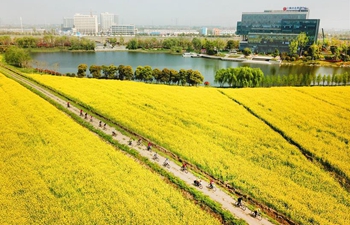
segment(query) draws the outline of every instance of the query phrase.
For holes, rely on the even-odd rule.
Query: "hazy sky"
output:
[[[301,6],[307,7],[311,10],[310,19],[321,19],[321,27],[328,29],[350,29],[350,0],[243,0],[239,1],[235,0],[97,0],[1,0],[0,7],[0,25],[9,24],[20,24],[20,18],[21,16],[24,24],[62,24],[62,17],[73,17],[74,13],[89,14],[90,10],[94,14],[99,14],[102,12],[109,12],[119,15],[119,24],[125,24],[146,25],[170,25],[211,26],[234,27],[241,18],[242,12],[260,12],[266,9],[273,9],[278,10],[284,7]]]

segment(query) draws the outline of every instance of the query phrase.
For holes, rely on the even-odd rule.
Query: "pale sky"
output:
[[[74,13],[87,14],[91,13],[98,15],[102,12],[107,12],[119,15],[119,24],[150,25],[209,26],[234,27],[241,18],[242,12],[261,12],[267,9],[281,10],[284,7],[293,7],[302,6],[310,8],[310,19],[321,19],[321,23],[320,28],[331,29],[345,29],[350,30],[350,0],[245,0],[237,1],[235,0],[1,0],[0,5],[0,26],[7,24],[16,25],[20,25],[20,16],[24,24],[62,24],[62,17],[73,17]]]

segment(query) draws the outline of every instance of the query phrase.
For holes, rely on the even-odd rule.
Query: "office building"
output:
[[[111,31],[110,31],[113,35],[117,35],[134,36],[136,33],[135,25],[112,25],[111,27]]]
[[[83,34],[96,34],[98,31],[97,15],[89,15],[75,14],[74,17],[74,23],[75,31],[80,33]]]
[[[101,27],[100,31],[105,32],[109,32],[111,28],[111,26],[116,25],[118,25],[118,17],[117,15],[106,12],[107,13],[101,13],[100,16],[100,27]]]
[[[208,34],[208,28],[207,27],[203,27],[201,30],[201,35],[207,36]]]
[[[283,10],[266,10],[263,12],[246,12],[242,13],[242,21],[238,21],[236,34],[241,35],[243,40],[241,41],[240,46],[241,50],[247,47],[252,49],[253,52],[269,53],[277,49],[281,52],[289,52],[289,44],[294,39],[302,32],[306,34],[309,40],[307,46],[311,45],[317,41],[320,19],[309,19],[309,9],[305,7],[284,7]]]

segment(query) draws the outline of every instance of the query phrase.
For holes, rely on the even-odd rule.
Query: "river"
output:
[[[117,66],[122,65],[131,65],[134,71],[139,66],[150,65],[153,69],[157,68],[161,70],[165,68],[178,70],[183,69],[191,69],[200,71],[204,77],[204,81],[209,81],[211,85],[217,86],[214,83],[214,78],[216,71],[222,68],[237,67],[247,65],[239,62],[225,61],[215,59],[195,58],[185,58],[180,55],[175,55],[163,53],[145,53],[121,51],[107,52],[69,52],[47,53],[32,53],[33,63],[33,67],[55,70],[61,73],[77,73],[77,68],[79,64],[84,63],[89,66],[93,64],[98,65],[108,65],[113,64]],[[264,64],[247,64],[254,68],[260,68],[264,72],[265,76],[272,75],[299,74],[314,74],[319,75],[338,74],[348,72],[350,75],[350,68],[330,67],[293,66],[266,65]]]

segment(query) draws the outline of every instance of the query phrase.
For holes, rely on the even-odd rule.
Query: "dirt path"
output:
[[[226,209],[232,213],[235,217],[240,218],[244,220],[249,224],[254,225],[270,225],[274,224],[263,218],[261,221],[260,221],[250,215],[252,213],[248,208],[244,211],[237,207],[233,205],[235,199],[223,191],[218,186],[216,192],[208,188],[209,184],[205,181],[202,181],[203,189],[196,188],[202,192],[213,200],[219,203]],[[104,126],[105,122],[101,121],[101,127],[100,124],[100,120],[94,118],[94,115],[89,115],[85,118],[85,112],[83,112],[82,117],[89,121],[95,128],[100,129],[108,135],[112,135],[113,130],[116,134],[113,138],[122,144],[129,145],[130,148],[137,150],[141,155],[162,166],[165,158],[159,155],[158,154],[159,160],[157,161],[152,159],[155,152],[148,151],[146,146],[142,144],[141,145],[137,145],[136,141],[133,141],[132,145],[129,144],[130,137],[123,134],[117,130],[113,127],[107,126],[109,125]],[[68,108],[72,112],[80,116],[80,109],[73,106],[67,107],[67,102],[59,97],[53,94],[46,89],[23,77],[12,72],[6,70],[6,74],[10,75],[16,80],[22,82],[31,87],[39,91],[43,94],[60,104]],[[189,170],[188,173],[182,172],[177,164],[170,160],[169,163],[171,168],[165,168],[170,172],[188,184],[194,187],[193,182],[196,178]]]

